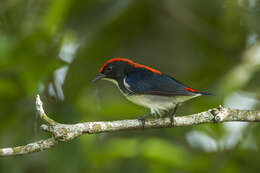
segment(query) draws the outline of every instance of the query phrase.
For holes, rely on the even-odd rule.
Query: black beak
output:
[[[105,75],[101,73],[97,75],[92,81],[92,83],[93,83],[101,79],[106,77],[106,75]]]

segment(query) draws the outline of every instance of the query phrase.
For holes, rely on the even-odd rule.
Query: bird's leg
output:
[[[173,127],[174,126],[174,122],[173,119],[174,121],[174,116],[176,112],[179,105],[177,103],[175,107],[176,108],[174,108],[169,117],[170,117],[170,126]]]
[[[140,120],[142,123],[142,128],[144,129],[145,126],[145,122],[146,118],[152,115],[152,113],[149,113],[137,119]]]

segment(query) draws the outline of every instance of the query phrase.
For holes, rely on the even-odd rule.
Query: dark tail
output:
[[[212,96],[215,95],[207,92],[205,92],[201,91],[187,87],[185,89],[190,92],[196,94],[206,95],[210,95]]]
[[[198,93],[202,95],[215,96],[214,94],[207,92],[200,91],[197,91],[193,93]]]

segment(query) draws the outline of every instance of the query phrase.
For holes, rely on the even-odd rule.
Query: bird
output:
[[[157,118],[161,117],[165,117],[165,115],[169,114],[170,122],[170,126],[173,126],[174,116],[178,107],[184,102],[196,97],[204,95],[213,95],[210,93],[201,91],[191,88],[179,81],[169,75],[165,74],[160,71],[145,65],[139,64],[129,59],[120,57],[110,59],[100,68],[99,73],[91,82],[95,82],[101,80],[105,80],[109,81],[113,83],[118,87],[121,92],[127,99],[136,104],[150,109],[150,112],[147,114],[137,119],[141,121],[143,129],[145,127],[145,123],[146,119],[152,115]]]

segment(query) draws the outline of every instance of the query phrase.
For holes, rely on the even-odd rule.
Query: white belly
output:
[[[151,109],[151,113],[155,113],[161,115],[163,113],[172,109],[175,108],[175,107],[177,103],[181,103],[195,97],[199,96],[200,95],[187,96],[183,96],[169,97],[165,96],[149,95],[131,95],[133,96],[128,96],[127,98],[134,103]]]

